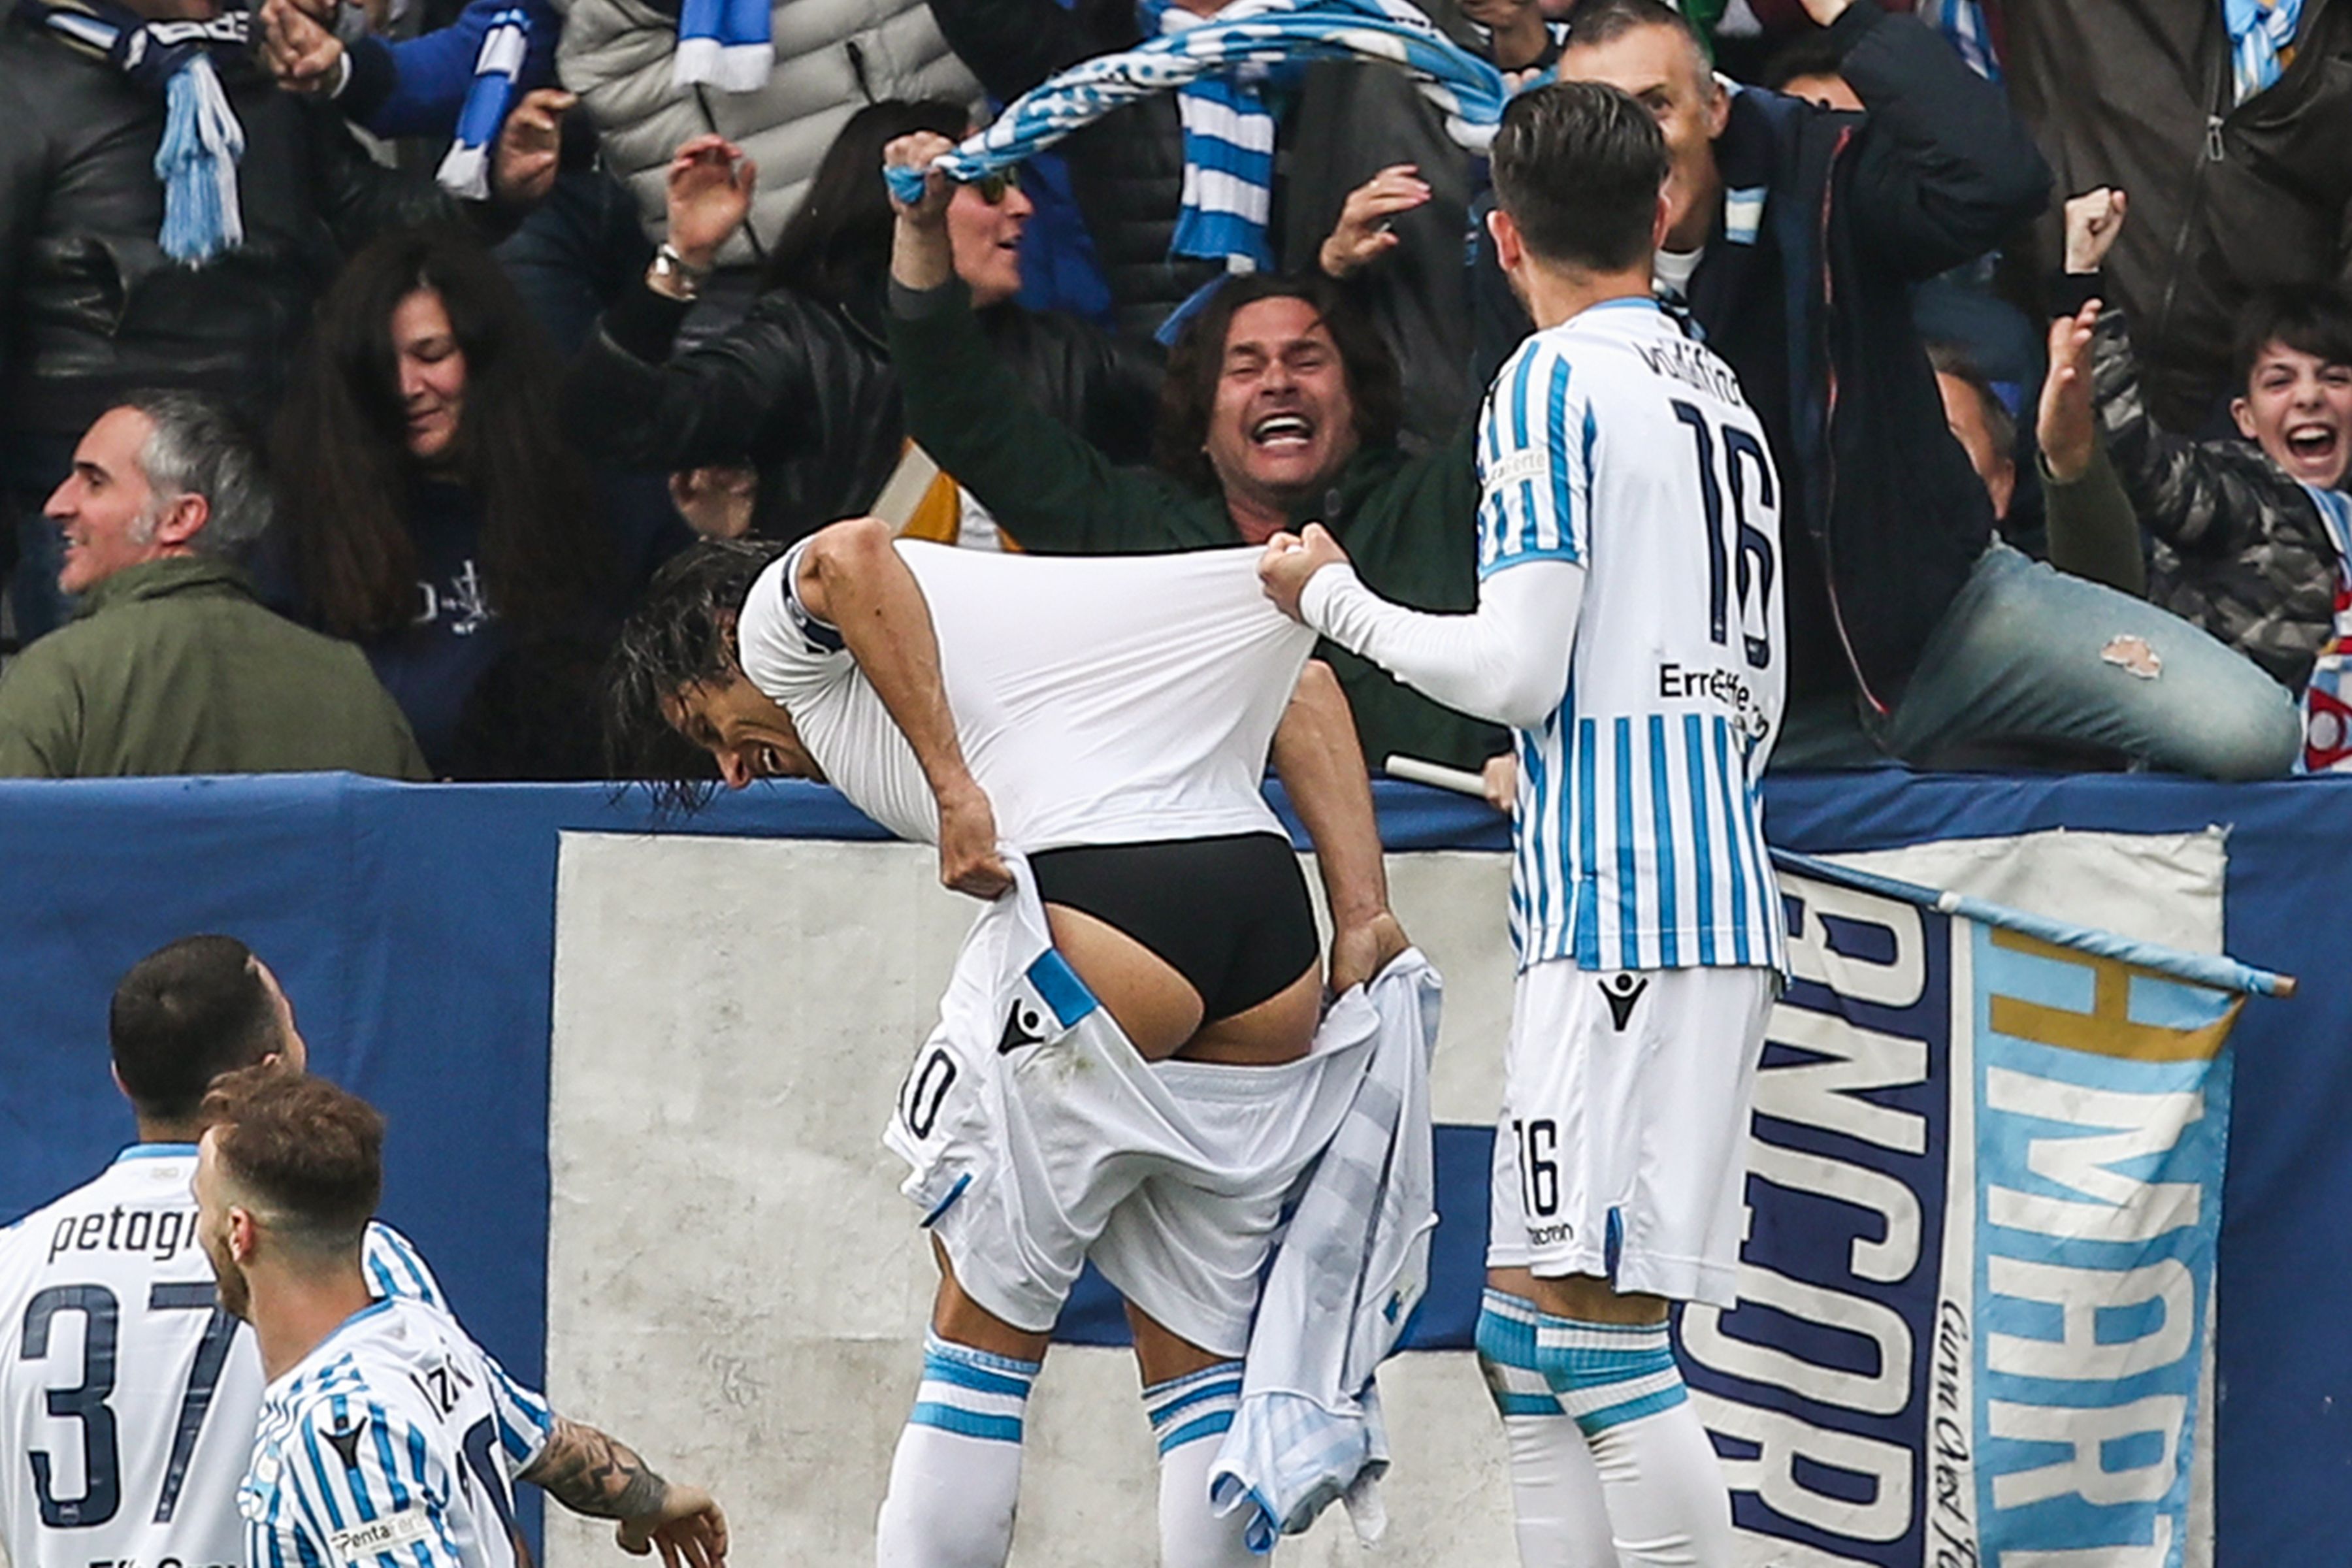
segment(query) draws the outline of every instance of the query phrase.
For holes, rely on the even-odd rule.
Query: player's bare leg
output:
[[[1255,1562],[1244,1540],[1246,1510],[1218,1517],[1207,1500],[1210,1472],[1239,1405],[1244,1368],[1241,1360],[1222,1356],[1181,1338],[1130,1302],[1126,1306],[1143,1384],[1142,1396],[1159,1450],[1160,1568],[1246,1568]]]
[[[1617,1292],[1607,1279],[1592,1276],[1539,1277],[1523,1267],[1489,1269],[1487,1301],[1477,1330],[1480,1359],[1503,1415],[1510,1447],[1522,1568],[1608,1568],[1673,1564],[1713,1568],[1728,1563],[1731,1545],[1727,1500],[1717,1458],[1683,1384],[1667,1336],[1668,1301],[1655,1295]]]
[[[1001,1568],[1009,1553],[1019,1489],[1024,1407],[1049,1336],[1017,1329],[972,1300],[961,1287],[945,1249],[933,1241],[940,1276],[916,1405],[897,1447],[877,1530],[877,1568]]]

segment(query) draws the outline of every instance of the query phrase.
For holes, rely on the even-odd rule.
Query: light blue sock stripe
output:
[[[1687,1398],[1687,1388],[1678,1381],[1675,1385],[1621,1405],[1610,1406],[1576,1417],[1578,1426],[1588,1437],[1595,1436],[1607,1430],[1684,1404]]]
[[[921,1402],[914,1406],[909,1424],[929,1426],[974,1439],[1019,1445],[1023,1439],[1023,1422],[1019,1417],[981,1415],[942,1404]]]
[[[1153,1427],[1158,1429],[1184,1411],[1208,1401],[1222,1400],[1229,1405],[1238,1402],[1242,1386],[1241,1379],[1236,1376],[1188,1391],[1164,1403],[1149,1404],[1147,1407]]]
[[[1030,1378],[1005,1374],[966,1363],[957,1359],[936,1353],[926,1353],[922,1375],[925,1380],[949,1384],[978,1392],[1025,1398],[1031,1390]]]
[[[1490,1386],[1490,1392],[1498,1411],[1504,1416],[1539,1416],[1557,1417],[1563,1414],[1556,1396],[1517,1394],[1494,1388]]]
[[[1231,1429],[1235,1413],[1230,1408],[1207,1413],[1160,1436],[1158,1440],[1158,1451],[1164,1455],[1180,1447],[1205,1437],[1221,1435]]]
[[[1475,1326],[1475,1345],[1479,1354],[1500,1364],[1533,1372],[1538,1370],[1536,1339],[1536,1309],[1519,1299],[1489,1290]],[[1514,1309],[1525,1309],[1524,1318]]]

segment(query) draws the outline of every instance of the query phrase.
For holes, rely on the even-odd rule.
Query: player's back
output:
[[[447,1314],[408,1300],[380,1300],[348,1321],[267,1389],[239,1505],[250,1527],[249,1561],[257,1568],[515,1568],[513,1481],[538,1458],[554,1423],[543,1401],[517,1386]]]
[[[1592,970],[1779,962],[1779,917],[1756,792],[1780,721],[1784,687],[1780,485],[1763,430],[1729,368],[1647,299],[1613,300],[1532,336],[1497,375],[1481,424],[1481,577],[1531,560],[1572,559],[1587,570],[1566,698],[1547,725],[1519,734],[1521,789],[1513,923],[1524,962],[1569,957]]]
[[[1104,557],[1008,555],[900,541],[899,553],[922,587],[937,633],[943,683],[969,767],[992,802],[1001,839],[1021,850],[1280,830],[1260,791],[1269,743],[1313,643],[1313,635],[1273,608],[1255,580],[1255,550],[1201,551],[1180,555]],[[789,592],[795,556],[789,554],[754,583],[738,625],[739,647],[746,674],[792,712],[799,736],[835,785],[866,813],[904,838],[935,839],[937,809],[913,754],[831,629],[814,625]]]
[[[197,1212],[189,1190],[195,1153],[188,1145],[142,1145],[127,1151],[95,1180],[0,1233],[0,1531],[12,1568],[79,1568],[121,1563],[148,1568],[173,1559],[191,1568],[243,1563],[242,1533],[231,1501],[249,1443],[261,1378],[247,1333],[217,1306],[213,1273],[197,1239]]]
[[[12,1568],[89,1568],[93,1564],[215,1568],[247,1562],[236,1493],[249,1461],[263,1381],[250,1331],[217,1307],[214,1274],[197,1239],[197,1208],[190,1188],[198,1154],[192,1144],[134,1145],[94,1180],[0,1233],[0,1541]],[[372,1290],[439,1304],[437,1282],[404,1238],[382,1225],[371,1225],[364,1261]]]

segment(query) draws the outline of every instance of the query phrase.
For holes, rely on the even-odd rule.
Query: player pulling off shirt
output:
[[[597,1429],[562,1418],[517,1384],[445,1313],[408,1300],[371,1298],[362,1242],[381,1191],[383,1118],[363,1102],[320,1079],[266,1067],[228,1075],[207,1096],[194,1184],[198,1235],[226,1310],[252,1324],[268,1384],[238,1506],[247,1522],[245,1568],[520,1568],[511,1483],[530,1479],[573,1511],[618,1521],[618,1544],[636,1555],[658,1546],[667,1568],[721,1568],[728,1545],[724,1518],[707,1492],[666,1482],[627,1448]]]
[[[1781,705],[1778,484],[1761,428],[1728,369],[1651,300],[1652,253],[1664,221],[1665,148],[1647,111],[1612,87],[1561,83],[1514,100],[1492,149],[1498,256],[1539,328],[1498,374],[1482,416],[1479,607],[1469,616],[1413,614],[1370,594],[1322,529],[1270,541],[1260,573],[1277,604],[1445,704],[1516,727],[1518,770],[1511,920],[1519,968],[1493,1180],[1488,1289],[1477,1345],[1510,1439],[1520,1551],[1529,1567],[1730,1563],[1728,1506],[1717,1458],[1682,1383],[1664,1328],[1668,1300],[1733,1303],[1751,1089],[1783,955],[1782,913],[1760,829],[1759,779]]]

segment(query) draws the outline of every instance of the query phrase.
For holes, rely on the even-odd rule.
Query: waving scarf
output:
[[[1015,100],[988,127],[940,158],[935,166],[953,180],[965,183],[1017,163],[1125,104],[1248,67],[1270,67],[1323,59],[1382,61],[1407,71],[1428,100],[1444,115],[1449,133],[1464,147],[1481,152],[1490,142],[1508,93],[1499,72],[1441,36],[1422,13],[1400,0],[1239,0],[1202,25],[1071,67]],[[923,191],[922,171],[891,168],[887,176],[901,200],[914,200]]]
[[[520,8],[509,8],[495,13],[484,36],[470,84],[458,118],[455,137],[436,174],[438,184],[461,198],[481,200],[488,197],[490,152],[512,104],[515,83],[525,58],[530,27],[530,16]]]

